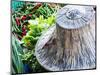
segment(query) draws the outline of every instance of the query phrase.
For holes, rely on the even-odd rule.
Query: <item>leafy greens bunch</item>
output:
[[[23,56],[22,54],[22,58],[23,62],[28,63],[29,66],[30,64],[31,69],[32,67],[33,72],[38,72],[36,71],[40,72],[47,71],[43,68],[42,68],[36,59],[34,52],[36,43],[40,36],[41,36],[42,32],[46,30],[51,26],[55,24],[55,15],[53,15],[49,17],[46,19],[41,15],[42,16],[38,16],[40,17],[33,20],[29,20],[29,22],[28,20],[29,24],[28,26],[29,30],[26,35],[26,36],[23,37],[21,41],[23,44],[24,48],[25,47],[24,51],[25,49]]]

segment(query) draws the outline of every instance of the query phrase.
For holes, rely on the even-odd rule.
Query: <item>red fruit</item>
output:
[[[22,37],[26,35],[26,27],[24,25],[22,28]]]
[[[24,25],[22,28],[22,31],[26,31],[26,29]]]
[[[22,37],[26,35],[26,31],[23,31],[22,33]]]
[[[15,19],[18,26],[22,25],[20,24],[20,20],[21,19],[17,18]]]
[[[24,17],[23,15],[21,19],[23,20],[27,20],[25,19],[27,18],[25,14]]]
[[[25,31],[21,33],[24,35],[26,35],[26,31]]]

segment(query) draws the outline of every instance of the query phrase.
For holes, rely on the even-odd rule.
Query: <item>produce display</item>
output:
[[[12,31],[12,66],[13,64],[12,69],[12,73],[29,73],[44,72],[48,72],[48,70],[44,69],[38,62],[37,60],[34,52],[36,43],[39,38],[43,32],[47,30],[50,26],[55,25],[55,21],[57,10],[61,8],[65,4],[61,5],[63,4],[49,3],[44,3],[28,2],[22,1],[24,2],[18,1],[12,1],[12,12],[11,17],[12,23],[11,27]]]

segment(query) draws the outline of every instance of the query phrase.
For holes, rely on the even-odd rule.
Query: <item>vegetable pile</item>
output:
[[[21,4],[23,4],[16,7],[15,6],[17,5],[13,5],[12,8],[12,66],[13,64],[12,69],[12,73],[25,73],[42,72],[47,72],[47,70],[46,70],[42,67],[41,66],[38,62],[36,58],[34,53],[35,45],[39,37],[41,36],[42,32],[47,30],[50,26],[55,25],[55,17],[57,10],[61,7],[60,3],[58,6],[58,4],[42,3],[26,2],[22,2]],[[17,2],[15,1],[13,1],[13,4]],[[13,9],[16,8],[15,10]],[[19,2],[18,4],[20,4]]]

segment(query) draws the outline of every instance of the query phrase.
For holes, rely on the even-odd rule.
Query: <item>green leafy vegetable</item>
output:
[[[12,12],[12,32],[15,36],[12,36],[12,66],[13,64],[12,68],[12,72],[15,73],[25,73],[24,70],[25,70],[26,72],[25,68],[25,64],[29,66],[30,68],[31,66],[32,72],[42,72],[46,71],[45,72],[47,71],[42,67],[41,66],[38,62],[36,58],[34,53],[35,47],[35,45],[37,41],[41,35],[43,31],[47,30],[50,26],[55,24],[55,16],[57,11],[56,6],[57,8],[57,4],[47,3],[41,3],[29,2],[25,2],[17,3],[16,5],[16,1],[13,1]],[[20,45],[19,41],[23,43]],[[23,63],[24,65],[24,69],[23,68]],[[28,70],[26,73],[29,72]],[[16,36],[16,38],[14,37]],[[27,67],[26,68],[27,70]]]
[[[23,54],[22,56],[23,60],[22,58],[23,61],[28,63],[31,67],[33,70],[33,72],[36,72],[38,69],[38,73],[40,71],[44,71],[42,70],[47,71],[43,69],[40,65],[36,59],[35,55],[34,54],[35,46],[38,39],[41,35],[42,33],[42,31],[46,30],[52,25],[54,25],[55,21],[55,16],[53,15],[49,17],[46,19],[41,15],[42,16],[38,16],[40,17],[33,20],[29,20],[29,22],[28,20],[29,24],[28,26],[29,30],[26,35],[26,37],[25,35],[21,41],[23,42],[23,44],[29,51]]]
[[[12,36],[12,66],[13,64],[12,69],[12,73],[23,73],[24,72],[23,65],[20,55],[24,53],[23,52],[22,47],[21,47],[19,42],[14,36],[13,34]]]
[[[29,48],[34,48],[34,46],[36,43],[43,30],[45,30],[49,28],[49,27],[55,23],[55,17],[53,16],[51,16],[46,19],[43,18],[43,16],[39,16],[41,17],[34,19],[36,20],[29,20],[29,24],[31,25],[28,25],[29,29],[29,30],[26,36],[23,37],[22,42],[24,42],[24,45]]]

